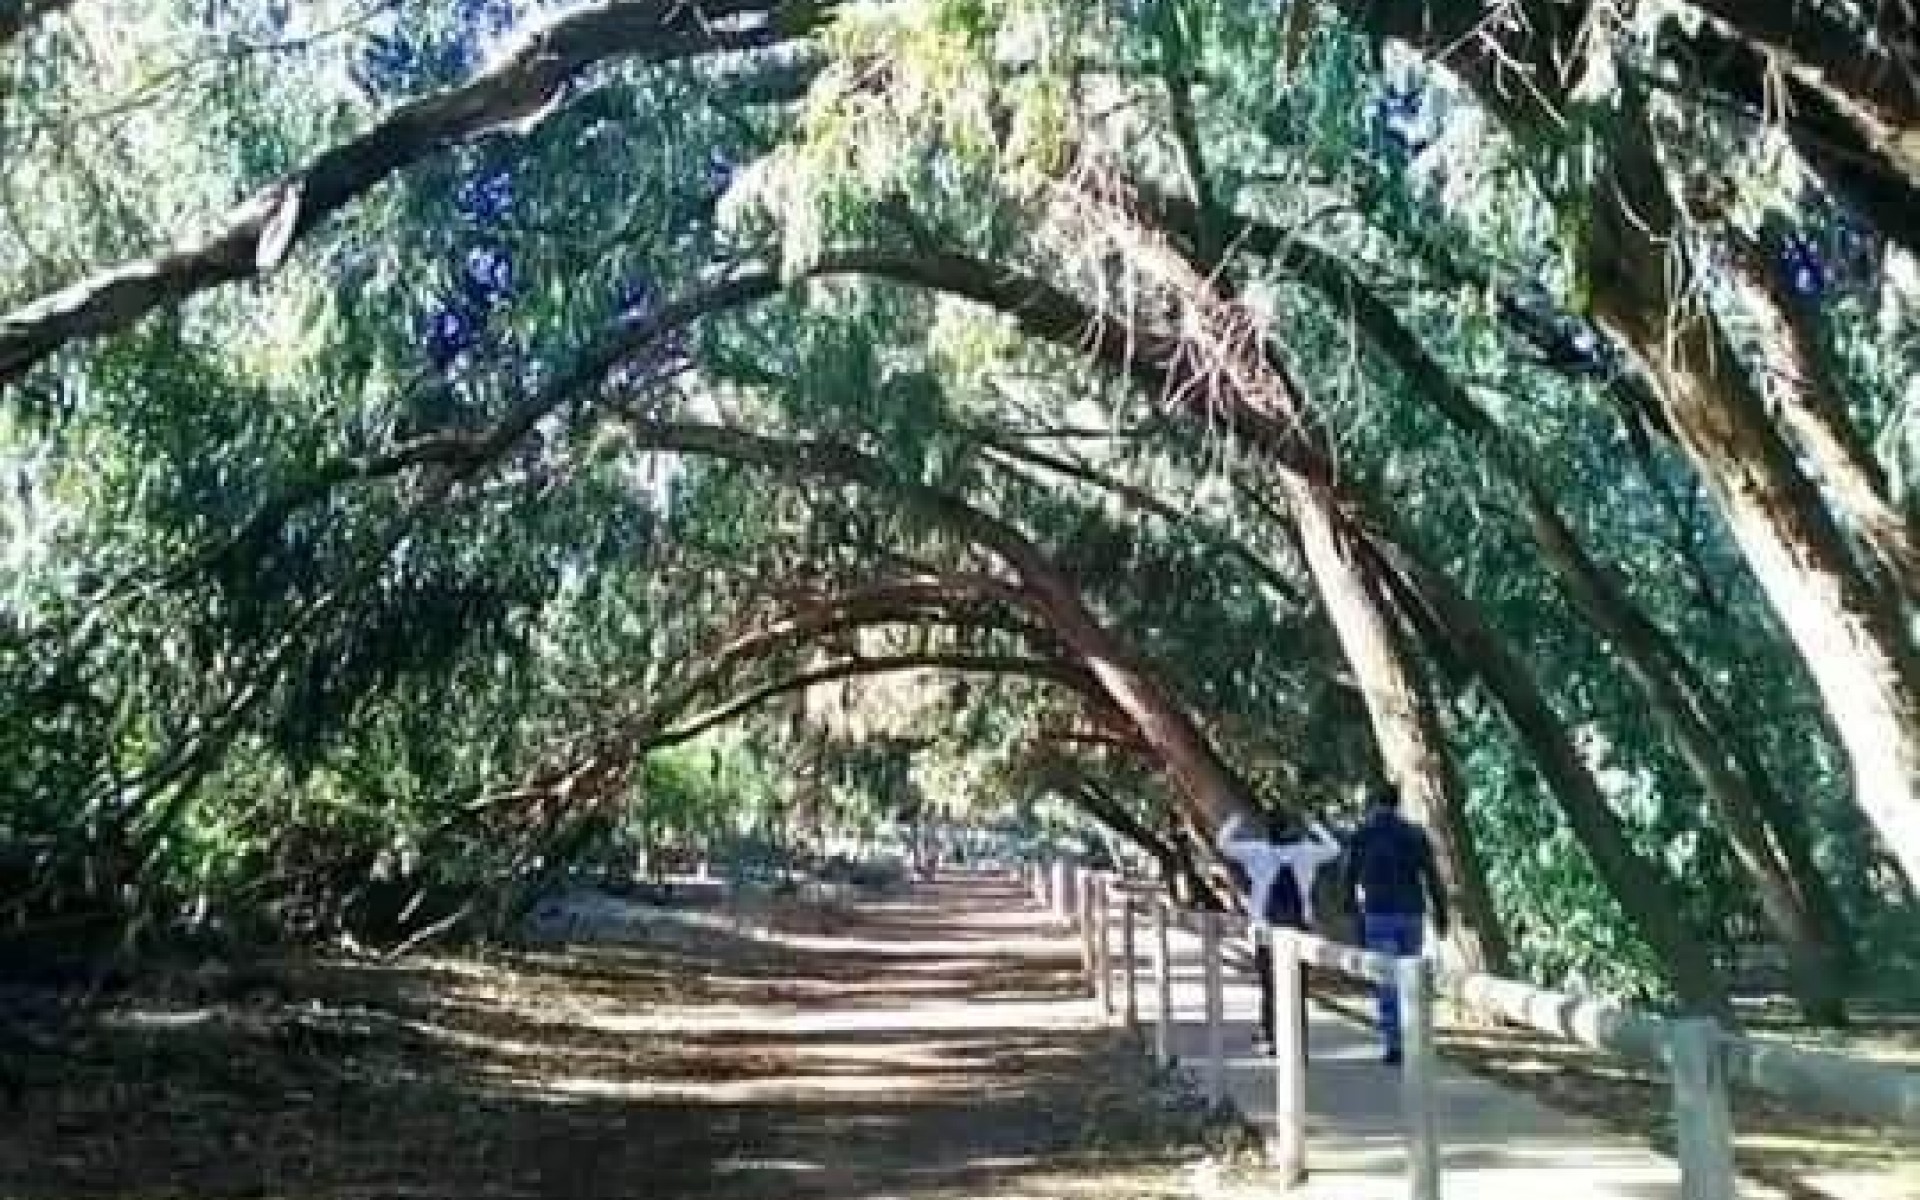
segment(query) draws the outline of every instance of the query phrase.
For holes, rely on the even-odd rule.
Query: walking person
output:
[[[1423,829],[1401,816],[1399,793],[1392,784],[1382,784],[1370,794],[1368,816],[1349,842],[1344,891],[1349,898],[1358,897],[1363,943],[1368,950],[1398,958],[1419,956],[1423,952],[1425,921],[1430,910],[1436,934],[1444,938],[1450,922],[1445,891],[1438,874],[1430,839]],[[1390,984],[1377,984],[1376,991],[1384,1063],[1399,1064],[1402,1050],[1397,990]]]
[[[1270,941],[1265,932],[1270,928],[1310,929],[1313,923],[1313,884],[1318,871],[1341,854],[1340,842],[1317,821],[1309,821],[1304,832],[1290,829],[1279,815],[1266,815],[1264,829],[1255,832],[1246,818],[1237,814],[1221,826],[1215,845],[1240,874],[1250,921],[1254,963],[1260,990],[1261,1053],[1270,1053],[1275,1045],[1274,1008],[1275,985]]]

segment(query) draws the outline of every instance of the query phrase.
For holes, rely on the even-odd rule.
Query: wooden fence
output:
[[[1663,1070],[1670,1082],[1682,1200],[1734,1200],[1735,1180],[1729,1087],[1742,1085],[1821,1112],[1876,1125],[1920,1128],[1920,1072],[1738,1035],[1711,1019],[1665,1017],[1602,1000],[1584,999],[1499,977],[1443,970],[1426,958],[1395,958],[1295,931],[1273,931],[1275,1011],[1273,1164],[1286,1185],[1304,1178],[1307,1158],[1305,1032],[1300,1023],[1303,966],[1310,964],[1357,980],[1397,984],[1403,1037],[1401,1098],[1408,1145],[1409,1190],[1413,1200],[1439,1200],[1442,1162],[1434,1086],[1438,1066],[1433,1004],[1444,997],[1473,1012],[1539,1031]],[[1028,880],[1036,900],[1078,931],[1089,982],[1104,1012],[1137,1025],[1140,967],[1149,956],[1157,993],[1153,1051],[1162,1065],[1173,1062],[1171,928],[1197,931],[1202,949],[1206,1031],[1199,1082],[1209,1104],[1226,1103],[1224,1008],[1225,941],[1248,931],[1244,917],[1179,908],[1153,885],[1057,861],[1028,868]],[[1115,1004],[1112,936],[1117,917],[1120,933],[1121,1000]],[[1153,954],[1139,954],[1141,918],[1152,921]]]

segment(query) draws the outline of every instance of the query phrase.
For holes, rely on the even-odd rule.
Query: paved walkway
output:
[[[1589,1120],[1551,1109],[1530,1097],[1442,1062],[1436,1084],[1443,1155],[1442,1196],[1459,1200],[1679,1200],[1679,1171],[1674,1161]],[[1308,1181],[1292,1195],[1303,1200],[1401,1200],[1409,1193],[1397,1069],[1383,1065],[1374,1031],[1319,1006],[1309,1006]],[[1225,991],[1227,1094],[1239,1111],[1270,1135],[1275,1101],[1272,1063],[1254,1050],[1259,991],[1250,970],[1228,967]],[[1204,986],[1198,936],[1177,928],[1172,934],[1174,1055],[1199,1080],[1206,1054]],[[1143,1032],[1150,1047],[1158,1018],[1151,923],[1143,920],[1137,933],[1140,968],[1135,991]],[[1118,920],[1112,933],[1115,1012],[1125,1003]],[[1771,1200],[1777,1192],[1743,1183],[1741,1200]]]

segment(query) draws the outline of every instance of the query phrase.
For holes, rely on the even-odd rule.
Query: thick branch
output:
[[[752,630],[730,637],[701,658],[707,669],[651,708],[646,720],[655,727],[689,708],[699,696],[717,686],[736,665],[790,648],[805,640],[885,625],[911,623],[936,623],[952,627],[1013,632],[1031,637],[1039,630],[995,611],[997,607],[1020,607],[1019,592],[1008,584],[981,576],[954,576],[886,582],[802,605]]]
[[[1079,669],[1057,660],[1005,655],[921,654],[871,658],[854,658],[801,672],[757,688],[646,739],[642,751],[660,749],[688,741],[781,695],[849,678],[891,672],[935,669],[956,672],[1019,675],[1076,688],[1086,686],[1086,677]]]
[[[1128,504],[1184,530],[1195,533],[1237,561],[1296,610],[1305,611],[1310,603],[1296,583],[1238,539],[1222,536],[1191,520],[1191,516],[1141,488],[1135,487],[1081,462],[992,436],[986,440],[991,454],[1068,477],[1116,496]]]
[[[1881,5],[1890,27],[1880,41],[1845,26],[1806,0],[1693,0],[1696,7],[1714,14],[1715,23],[1689,33],[1673,32],[1674,41],[1707,86],[1735,99],[1762,121],[1776,109],[1782,112],[1785,129],[1802,155],[1885,234],[1911,249],[1920,249],[1920,90],[1914,57],[1914,19],[1904,3]]]
[[[0,318],[0,388],[15,381],[28,369],[67,343],[124,329],[148,313],[212,287],[273,272],[298,240],[389,176],[444,147],[492,131],[536,121],[555,103],[565,84],[587,67],[616,58],[655,62],[767,45],[771,39],[804,33],[821,19],[827,4],[787,4],[780,0],[601,0],[569,11],[526,33],[499,61],[461,86],[403,105],[362,135],[321,153],[300,169],[267,186],[229,213],[210,233],[154,255],[105,270]]]
[[[1920,602],[1920,542],[1888,490],[1886,477],[1870,446],[1852,423],[1846,402],[1825,359],[1813,306],[1791,292],[1758,245],[1737,232],[1730,237],[1734,270],[1759,298],[1761,319],[1767,324],[1766,353],[1777,365],[1779,386],[1772,389],[1777,415],[1800,451],[1815,464],[1819,481],[1876,562],[1910,603]]]
[[[1443,576],[1398,548],[1387,550],[1393,569],[1386,577],[1402,590],[1401,602],[1425,606],[1435,625],[1451,640],[1461,659],[1473,666],[1560,799],[1561,808],[1600,877],[1642,937],[1658,956],[1674,989],[1689,1006],[1721,1015],[1729,1010],[1725,986],[1704,955],[1697,954],[1698,940],[1684,923],[1684,908],[1661,862],[1640,854],[1565,731],[1564,724],[1534,683],[1530,671],[1501,636],[1480,618],[1474,605]]]
[[[1920,123],[1920,83],[1916,83],[1916,34],[1916,10],[1904,0],[1877,4],[1876,37],[1862,29],[1848,26],[1822,7],[1807,0],[1689,0],[1693,7],[1711,15],[1719,26],[1762,52],[1778,56],[1807,77],[1817,79],[1854,103],[1908,124]]]

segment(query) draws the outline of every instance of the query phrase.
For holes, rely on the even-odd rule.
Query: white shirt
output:
[[[1234,860],[1246,872],[1249,882],[1248,908],[1251,922],[1256,929],[1265,927],[1264,915],[1269,894],[1281,869],[1291,870],[1301,900],[1304,922],[1308,928],[1314,927],[1313,886],[1319,869],[1338,858],[1342,849],[1337,839],[1317,821],[1309,821],[1306,838],[1279,845],[1257,835],[1246,835],[1241,832],[1247,822],[1243,816],[1234,816],[1217,833],[1216,844],[1222,854]]]

